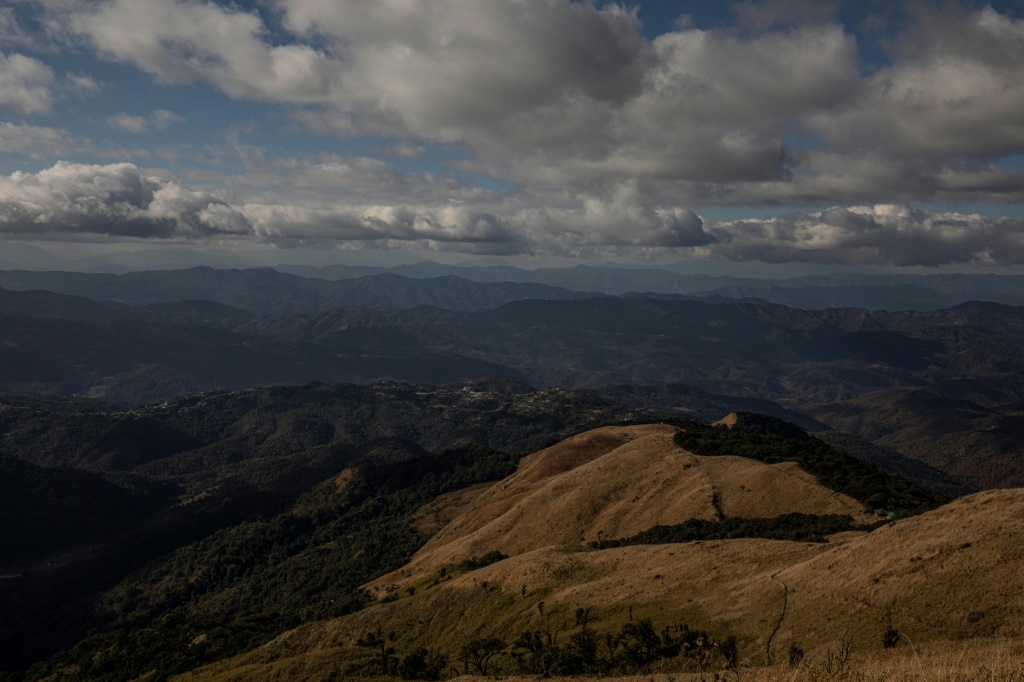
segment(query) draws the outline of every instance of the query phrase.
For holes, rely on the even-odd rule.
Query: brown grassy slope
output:
[[[433,537],[405,568],[371,583],[370,589],[379,594],[388,586],[402,585],[447,563],[455,563],[496,550],[510,556],[552,545],[572,546],[595,540],[628,537],[658,525],[678,524],[693,518],[713,519],[722,517],[768,518],[791,512],[849,514],[859,521],[869,521],[860,502],[827,489],[793,463],[770,465],[739,457],[699,457],[682,450],[673,442],[674,426],[652,425],[601,428],[581,435],[525,458],[516,473],[477,496],[459,516]]]
[[[422,646],[453,653],[472,639],[495,635],[509,642],[527,628],[567,628],[577,607],[592,606],[600,629],[615,630],[628,619],[631,606],[635,618],[650,617],[660,625],[683,623],[724,632],[722,620],[734,626],[735,616],[719,617],[720,605],[715,601],[736,593],[750,611],[741,631],[746,649],[761,650],[783,606],[783,591],[769,579],[777,570],[814,556],[822,547],[808,544],[754,540],[630,547],[598,551],[574,551],[549,547],[522,554],[432,587],[420,585],[415,594],[390,603],[378,604],[345,618],[302,626],[253,652],[206,668],[196,679],[286,679],[330,679],[322,674],[328,667],[343,671],[348,662],[364,660],[367,653],[354,645],[357,638],[379,627],[399,634],[396,646],[403,654]]]
[[[877,636],[891,615],[892,626],[916,640],[1024,635],[1024,512],[1024,489],[987,491],[959,499],[932,512],[884,527],[866,536],[835,547],[809,561],[786,569],[777,576],[778,581],[791,587],[788,615],[779,637],[811,641],[826,635],[836,637],[846,630],[864,640]]]
[[[977,682],[981,681],[1024,682],[1024,641],[996,639],[982,642],[975,640],[953,643],[945,642],[911,648],[907,646],[866,654],[855,650],[851,661],[841,674],[828,674],[824,657],[808,659],[794,668],[785,663],[769,667],[742,668],[738,674],[720,673],[720,679],[748,682],[822,682],[829,680],[852,682]],[[697,673],[653,673],[639,678],[651,682],[698,682],[702,677]],[[549,678],[553,680],[572,680],[576,682],[596,682],[637,681],[637,676],[623,677],[599,677]],[[501,679],[507,682],[533,682],[537,676],[514,676]],[[456,678],[461,682],[475,682],[486,678],[472,676]],[[704,680],[713,679],[713,674],[703,676]]]
[[[981,642],[1024,635],[1024,525],[1024,489],[975,494],[920,516],[902,520],[872,533],[847,533],[838,543],[816,544],[760,540],[737,540],[579,551],[550,547],[525,553],[436,585],[421,583],[413,595],[339,619],[304,626],[253,652],[200,671],[197,679],[327,679],[368,653],[354,646],[355,638],[378,627],[398,633],[396,647],[401,654],[423,645],[451,653],[473,638],[493,635],[509,640],[526,628],[558,627],[571,621],[575,607],[594,606],[598,630],[617,630],[633,606],[634,617],[650,616],[659,624],[685,622],[718,635],[738,634],[741,655],[764,661],[769,650],[776,663],[794,643],[816,658],[837,639],[850,637],[859,656],[880,654],[883,629],[893,626],[916,645],[981,637]]]

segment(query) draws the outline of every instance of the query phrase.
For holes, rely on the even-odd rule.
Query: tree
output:
[[[623,649],[624,662],[635,670],[640,671],[655,661],[659,657],[662,640],[656,631],[651,620],[646,618],[638,621],[625,623],[620,630],[619,637],[619,642]]]
[[[448,662],[448,656],[424,648],[420,648],[403,658],[398,667],[398,673],[403,680],[427,680],[432,681],[439,680]]]
[[[591,614],[591,608],[578,608],[575,613],[576,625],[581,629],[573,635],[570,642],[585,672],[599,672],[602,666],[598,656],[598,639],[596,634],[590,627],[590,623],[595,619]]]
[[[379,650],[379,662],[381,675],[388,675],[393,667],[395,648],[388,646],[388,641],[394,642],[396,638],[395,632],[391,632],[385,637],[379,625],[375,632],[369,632],[365,635],[357,640],[356,644],[360,647]]]
[[[472,668],[477,670],[481,676],[488,676],[490,663],[494,657],[506,651],[507,645],[502,639],[492,637],[488,638],[473,640],[461,648],[461,655],[467,674]]]
[[[720,645],[716,642],[705,636],[701,635],[692,643],[688,642],[683,644],[683,649],[684,655],[696,665],[700,674],[700,680],[703,682],[705,671],[719,651]]]

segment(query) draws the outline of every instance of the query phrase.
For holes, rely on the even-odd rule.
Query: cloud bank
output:
[[[692,249],[695,254],[738,260],[834,264],[915,266],[1024,264],[1024,221],[972,214],[927,212],[898,205],[857,206],[764,219],[712,223],[687,209],[648,207],[632,183],[621,186],[611,200],[588,198],[580,209],[538,209],[498,203],[485,210],[472,206],[413,203],[402,205],[339,203],[306,204],[266,201],[230,202],[213,192],[190,188],[157,172],[147,173],[132,164],[86,165],[61,162],[36,174],[16,173],[0,179],[0,233],[9,236],[86,234],[114,238],[210,239],[231,236],[285,243],[307,240],[348,241],[440,248],[458,247],[477,253],[525,253],[540,248],[550,253],[571,254],[610,247]],[[324,168],[310,168],[305,177],[313,178]],[[334,161],[333,177],[339,177],[339,161]]]
[[[280,124],[356,146],[368,137],[401,158],[429,159],[438,148],[451,153],[442,170],[416,171],[371,155],[276,156],[257,146],[243,147],[236,132],[228,146],[246,165],[241,176],[196,170],[193,190],[167,170],[146,176],[135,166],[61,163],[37,173],[4,178],[3,231],[89,231],[113,236],[246,234],[258,239],[422,243],[435,247],[577,254],[600,249],[690,250],[723,258],[904,265],[1020,262],[1019,221],[965,212],[931,213],[909,208],[914,202],[1024,204],[1024,22],[1009,11],[966,3],[895,3],[873,8],[857,26],[840,22],[839,4],[791,0],[733,3],[731,24],[703,28],[685,20],[648,40],[636,8],[626,4],[536,0],[335,0],[274,0],[250,6],[201,0],[48,0],[42,21],[50,36],[80,45],[105,61],[132,66],[165,87],[206,88],[230,99],[274,106]],[[59,76],[39,59],[0,52],[0,107],[23,116],[52,112],[64,86],[88,75]],[[0,151],[73,148],[59,127],[0,121]],[[106,117],[107,126],[137,134],[168,131],[183,119],[165,108],[146,114],[119,112]],[[711,207],[792,207],[789,217],[712,223],[699,215]],[[14,27],[13,13],[0,18]]]

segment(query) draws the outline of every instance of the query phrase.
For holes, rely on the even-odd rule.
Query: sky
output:
[[[25,242],[53,249],[264,249],[292,262],[302,252],[325,257],[392,251],[465,258],[500,257],[523,263],[708,259],[730,263],[1020,271],[1024,261],[1024,0],[996,3],[803,0],[596,2],[557,0],[3,0],[0,4],[0,262],[6,243]]]

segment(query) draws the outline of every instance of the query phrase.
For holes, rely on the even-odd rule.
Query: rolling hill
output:
[[[571,546],[594,541],[625,538],[659,525],[680,524],[690,519],[772,518],[791,513],[848,515],[863,525],[875,520],[856,500],[825,488],[794,463],[769,465],[743,458],[695,456],[680,449],[673,440],[678,428],[654,424],[645,426],[611,427],[590,431],[522,459],[517,473],[477,496],[468,509],[430,539],[400,574],[381,577],[371,589],[375,592],[411,581],[445,564],[454,564],[495,551],[512,556],[551,545]]]
[[[467,673],[471,659],[463,647],[497,638],[491,671],[527,674],[641,670],[631,639],[650,622],[660,646],[700,631],[720,643],[731,641],[740,655],[761,664],[783,661],[795,651],[821,662],[843,645],[861,657],[879,655],[885,646],[925,645],[971,638],[983,642],[1018,633],[1024,609],[1024,556],[1016,520],[1024,510],[1024,493],[1016,489],[978,493],[871,530],[846,531],[819,543],[747,538],[622,546],[600,549],[583,541],[605,526],[611,535],[626,535],[645,525],[675,524],[681,516],[771,515],[798,509],[864,514],[863,505],[828,490],[802,472],[725,455],[708,457],[673,449],[672,427],[656,425],[605,429],[584,434],[524,459],[515,474],[459,501],[456,517],[430,540],[408,565],[367,585],[379,598],[375,603],[351,615],[301,626],[253,651],[191,673],[199,680],[318,679],[370,673],[409,662],[414,652],[447,656],[453,668]],[[670,672],[693,662],[676,647],[674,655],[648,649],[649,661]],[[652,483],[665,478],[658,467],[672,463],[677,478],[663,487]],[[577,497],[576,485],[616,493]],[[697,479],[704,486],[702,496],[679,495]],[[496,553],[485,561],[466,561],[486,549]],[[636,500],[635,483],[647,496]],[[714,474],[700,470],[709,465],[719,467]]]

